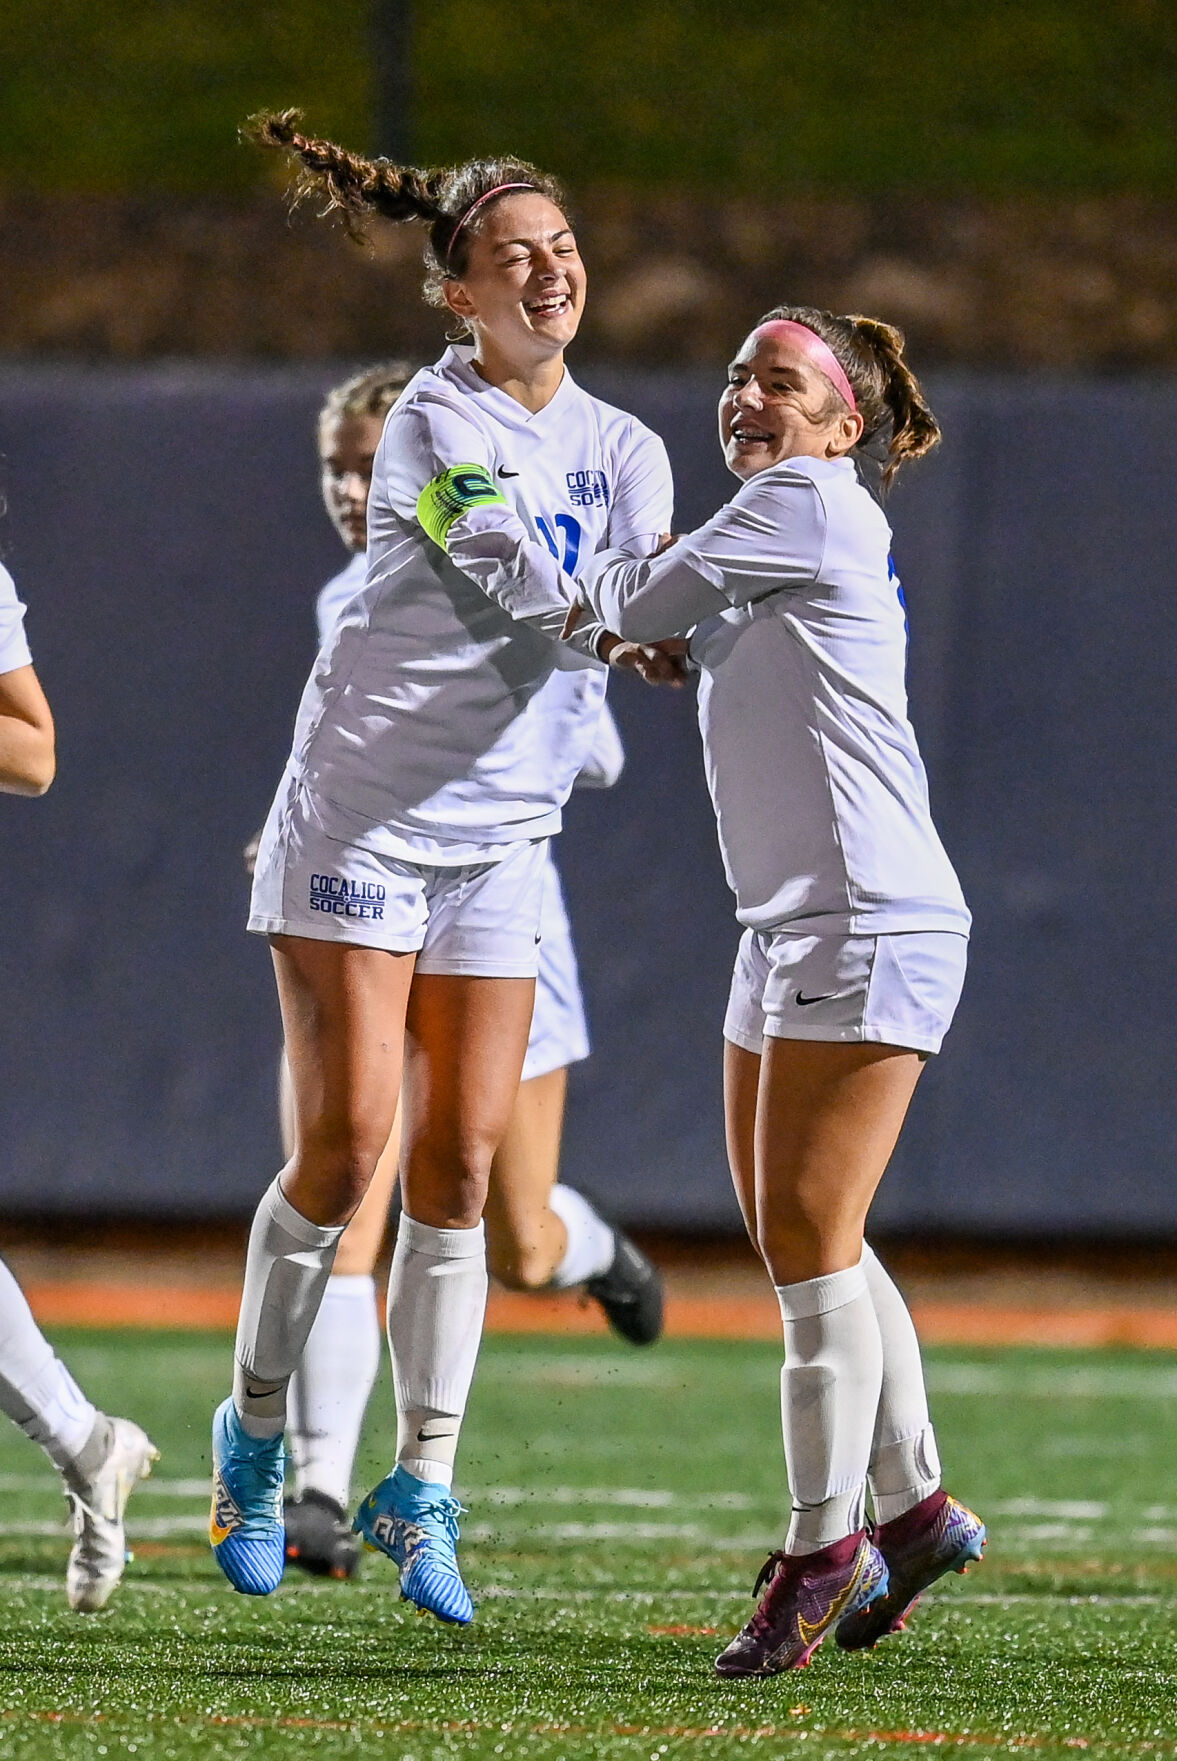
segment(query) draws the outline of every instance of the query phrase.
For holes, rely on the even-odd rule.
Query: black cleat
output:
[[[350,1526],[350,1520],[343,1508],[327,1495],[311,1488],[300,1497],[286,1499],[284,1506],[286,1560],[313,1575],[349,1580],[357,1575],[360,1556],[360,1543]]]
[[[608,1271],[587,1280],[583,1287],[589,1296],[600,1304],[613,1330],[633,1345],[651,1345],[660,1337],[663,1327],[663,1301],[661,1277],[654,1265],[626,1235],[614,1228],[614,1258]]]

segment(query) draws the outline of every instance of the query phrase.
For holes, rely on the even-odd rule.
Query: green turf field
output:
[[[199,1758],[254,1756],[629,1758],[913,1754],[929,1746],[973,1755],[1177,1756],[1177,1362],[1158,1353],[932,1352],[929,1372],[950,1485],[988,1517],[992,1538],[985,1566],[925,1602],[910,1632],[864,1657],[842,1656],[828,1643],[808,1671],[766,1682],[719,1684],[710,1673],[713,1654],[750,1612],[749,1584],[779,1530],[782,1498],[776,1401],[777,1351],[765,1345],[673,1342],[644,1355],[595,1339],[487,1341],[464,1446],[465,1568],[480,1609],[474,1627],[459,1633],[400,1611],[392,1566],[372,1556],[356,1586],[295,1579],[264,1603],[231,1594],[203,1546],[208,1417],[224,1389],[229,1344],[224,1337],[77,1333],[58,1342],[94,1397],[148,1425],[164,1452],[154,1480],[134,1497],[130,1526],[137,1555],[112,1606],[102,1616],[71,1616],[59,1584],[67,1546],[54,1477],[14,1428],[0,1431],[0,1757]],[[391,1405],[386,1391],[372,1414],[364,1476],[382,1471]]]

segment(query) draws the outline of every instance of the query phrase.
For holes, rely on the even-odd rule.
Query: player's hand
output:
[[[251,878],[254,874],[262,833],[260,828],[249,840],[243,848],[242,854],[246,872]]]
[[[661,535],[660,540],[652,554],[654,557],[659,556],[675,544],[680,541],[682,534],[665,533]]]
[[[653,685],[666,684],[678,689],[688,676],[685,661],[687,643],[679,638],[671,638],[650,644],[626,642],[609,633],[602,637],[598,646],[598,654],[610,667],[635,673],[647,683]]]

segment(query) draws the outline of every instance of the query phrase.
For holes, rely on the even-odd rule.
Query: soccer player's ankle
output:
[[[250,1373],[239,1362],[234,1365],[233,1405],[245,1435],[257,1441],[270,1440],[282,1434],[286,1423],[286,1401],[289,1378],[274,1380],[260,1378]]]
[[[616,1246],[614,1229],[602,1219],[584,1196],[572,1188],[557,1183],[552,1189],[549,1199],[550,1208],[564,1225],[567,1237],[566,1249],[551,1277],[551,1287],[562,1289],[575,1286],[608,1272],[613,1262]]]
[[[925,1484],[894,1494],[874,1494],[872,1500],[875,1522],[880,1527],[897,1522],[900,1518],[917,1514],[921,1517],[929,1518],[935,1515],[947,1496],[938,1483],[931,1485]]]
[[[909,1512],[938,1490],[941,1483],[940,1464],[933,1427],[929,1422],[913,1435],[876,1446],[872,1452],[869,1479],[874,1514],[877,1524],[888,1523]]]
[[[461,1424],[461,1415],[426,1407],[406,1407],[399,1417],[397,1466],[417,1480],[451,1487]]]
[[[424,1457],[410,1456],[398,1458],[397,1467],[399,1472],[422,1484],[442,1485],[448,1490],[452,1488],[453,1475],[454,1471],[453,1464]]]
[[[838,1543],[857,1536],[863,1529],[865,1517],[865,1486],[860,1486],[805,1507],[794,1502],[784,1550],[788,1555],[801,1555],[822,1552]]]
[[[67,1483],[72,1485],[87,1482],[100,1470],[110,1455],[115,1439],[114,1421],[104,1413],[96,1412],[94,1423],[86,1440],[77,1454],[62,1470]]]

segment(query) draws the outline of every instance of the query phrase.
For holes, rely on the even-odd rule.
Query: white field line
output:
[[[466,1525],[466,1539],[475,1543],[507,1545],[587,1545],[620,1542],[683,1542],[712,1553],[755,1551],[774,1545],[784,1496],[760,1498],[729,1492],[689,1495],[657,1488],[547,1487],[505,1486],[464,1490],[476,1519]],[[1142,1550],[1177,1551],[1177,1507],[1153,1504],[1133,1509],[1115,1508],[1102,1501],[1019,1498],[986,1505],[985,1513],[1001,1551],[1014,1555],[1044,1548],[1070,1553],[1115,1541]],[[204,1534],[205,1514],[151,1513],[155,1499],[206,1505],[208,1485],[203,1479],[158,1477],[138,1488],[126,1528],[131,1542]],[[56,1501],[61,1492],[51,1476],[0,1475],[0,1491],[41,1494]],[[0,1537],[58,1536],[66,1529],[65,1513],[61,1522],[38,1520],[0,1522]],[[736,1511],[761,1514],[763,1525],[717,1534],[713,1516]],[[552,1507],[601,1512],[597,1520],[535,1520]],[[642,1520],[610,1514],[624,1510],[665,1512],[667,1520]],[[504,1513],[485,1521],[486,1506]],[[697,1512],[704,1520],[688,1520]]]
[[[558,1507],[740,1512],[770,1510],[784,1502],[784,1484],[779,1493],[758,1497],[733,1491],[688,1493],[656,1488],[550,1486],[460,1487],[461,1494],[476,1507],[489,1505],[506,1509]],[[985,1515],[992,1519],[1039,1519],[1065,1524],[1131,1520],[1159,1524],[1177,1524],[1177,1505],[1154,1504],[1118,1511],[1104,1501],[1042,1499],[1026,1497],[986,1503]],[[211,1492],[207,1479],[153,1476],[135,1490],[136,1507],[155,1497],[205,1503]],[[0,1475],[0,1492],[39,1493],[54,1497],[61,1496],[59,1482],[49,1472],[32,1475]]]
[[[477,1589],[478,1603],[497,1601],[629,1605],[655,1614],[666,1605],[702,1605],[702,1613],[723,1602],[750,1603],[748,1588],[635,1590],[600,1587],[553,1588],[544,1586],[529,1588],[493,1584]],[[991,1607],[1144,1608],[1173,1606],[1174,1597],[1152,1593],[1067,1595],[1054,1592],[976,1593],[954,1588],[946,1595],[930,1591],[921,1600],[921,1607]],[[392,1577],[383,1582],[350,1582],[345,1588],[335,1583],[288,1579],[278,1596],[317,1596],[380,1599],[386,1602],[396,1591]],[[121,1601],[141,1595],[173,1598],[187,1604],[194,1594],[220,1597],[224,1586],[195,1583],[181,1587],[131,1577],[119,1589]],[[64,1583],[59,1576],[28,1574],[2,1580],[5,1592],[34,1592],[62,1596]],[[392,1612],[401,1613],[398,1600]]]
[[[963,1363],[948,1364],[933,1362],[926,1364],[926,1380],[929,1393],[940,1395],[1027,1397],[1064,1400],[1089,1398],[1152,1401],[1177,1397],[1177,1369],[1148,1366],[1101,1367],[1097,1366],[1058,1367]]]

